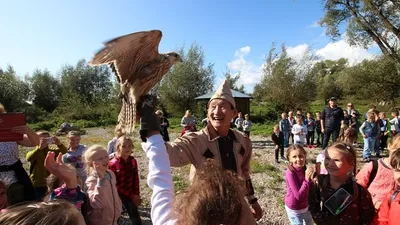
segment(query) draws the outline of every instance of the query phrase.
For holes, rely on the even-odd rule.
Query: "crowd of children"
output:
[[[280,146],[287,146],[288,141],[288,133],[292,132],[294,139],[293,144],[286,150],[289,164],[286,174],[287,193],[285,199],[285,208],[291,224],[386,224],[400,224],[398,217],[400,210],[400,172],[400,143],[398,111],[393,111],[391,120],[385,119],[385,113],[371,110],[366,114],[366,120],[359,126],[357,113],[348,114],[344,112],[345,118],[342,123],[341,130],[338,140],[324,150],[317,156],[315,167],[311,165],[306,166],[307,153],[304,147],[310,148],[312,134],[308,132],[317,130],[316,126],[319,121],[318,112],[316,121],[311,118],[312,113],[307,113],[307,122],[303,122],[303,116],[296,116],[292,126],[284,112],[278,126],[275,124],[272,136],[276,146],[275,155],[277,160],[277,150],[279,146],[279,151],[283,152]],[[370,162],[363,166],[361,170],[357,171],[355,146],[358,131],[363,137],[364,141],[363,156],[364,162]],[[381,152],[387,148],[390,153],[386,158],[380,158]],[[376,153],[377,160],[371,160],[372,151]],[[389,136],[391,136],[390,144],[387,144]],[[281,134],[284,138],[277,139]],[[305,130],[308,135],[304,138]],[[306,137],[307,143],[303,143]]]
[[[295,117],[292,112],[282,113],[280,123],[275,125],[271,137],[275,147],[275,159],[278,164],[280,159],[289,163],[285,175],[287,190],[284,202],[287,215],[291,224],[344,224],[396,224],[400,222],[397,215],[400,211],[400,134],[398,112],[392,112],[392,119],[386,119],[384,112],[369,111],[366,115],[366,120],[359,126],[357,113],[344,113],[345,117],[338,140],[322,151],[317,157],[315,166],[307,163],[307,148],[315,148],[315,138],[317,147],[321,142],[320,112],[315,114],[316,118],[309,111],[304,117],[299,110]],[[140,196],[138,163],[132,155],[134,146],[133,140],[116,127],[115,136],[109,143],[107,149],[100,145],[86,146],[81,143],[81,135],[74,130],[67,134],[68,146],[64,145],[56,136],[52,137],[45,131],[36,132],[40,138],[39,145],[27,153],[26,158],[30,164],[29,173],[36,195],[37,202],[20,205],[9,205],[6,194],[7,186],[0,180],[0,224],[109,224],[116,225],[124,207],[133,224],[142,224],[138,209],[142,201]],[[226,216],[226,224],[238,224],[241,219],[243,194],[240,190],[240,182],[233,173],[223,171],[211,163],[207,163],[193,182],[193,187],[179,201],[195,201],[198,194],[197,188],[208,186],[207,190],[218,190],[228,194],[219,201],[210,201],[209,212],[196,211],[196,206],[185,208],[172,204],[174,199],[172,179],[163,179],[171,174],[163,138],[159,136],[154,136],[141,146],[150,160],[148,182],[153,191],[152,202],[152,219],[155,224],[181,224],[181,218],[185,217],[185,223],[192,220],[197,221],[189,224],[210,224],[214,217]],[[353,146],[357,139],[358,131],[364,138],[363,159],[367,163],[357,172],[357,155]],[[235,122],[238,129],[250,136],[251,122],[247,113],[243,119],[240,115]],[[387,148],[390,154],[386,157],[380,158],[381,152]],[[220,194],[209,191],[206,195],[214,198]],[[376,154],[379,160],[371,160],[372,151]],[[173,208],[186,213],[176,214]],[[291,134],[293,138],[289,147]]]
[[[77,224],[116,225],[124,206],[133,224],[138,225],[142,224],[137,207],[141,204],[139,185],[139,179],[137,161],[132,155],[133,141],[122,133],[120,129],[116,128],[116,138],[110,141],[108,152],[103,146],[95,145],[88,148],[80,143],[81,137],[77,131],[68,132],[68,148],[55,136],[51,137],[49,132],[43,131],[36,132],[40,138],[40,144],[35,148],[27,153],[26,158],[30,164],[29,173],[35,190],[37,202],[24,204],[9,205],[6,193],[7,185],[0,180],[0,207],[3,211],[0,215],[0,224]],[[57,219],[52,215],[46,215],[42,212],[51,213],[51,209],[61,217],[65,217]],[[63,207],[66,211],[71,208],[68,202],[75,206],[73,210],[61,214]],[[31,219],[31,223],[16,223],[17,219],[18,216],[21,221]],[[34,212],[34,208],[39,208],[42,213]],[[43,217],[34,219],[33,215]],[[115,149],[110,152],[110,148]],[[49,220],[58,220],[53,222]]]

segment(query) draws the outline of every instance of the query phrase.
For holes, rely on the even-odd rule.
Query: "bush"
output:
[[[284,112],[282,107],[280,103],[265,102],[267,103],[262,103],[258,105],[252,105],[250,106],[251,114],[250,120],[254,123],[272,123],[278,120],[279,120],[281,113]]]
[[[46,120],[48,121],[37,122],[39,123],[31,124],[29,125],[31,129],[35,130],[33,131],[44,130],[49,131],[54,130],[58,127],[61,126],[54,120]]]

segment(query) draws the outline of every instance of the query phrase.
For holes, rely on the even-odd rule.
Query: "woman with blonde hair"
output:
[[[195,132],[197,130],[196,127],[196,118],[192,116],[192,114],[190,110],[186,110],[185,114],[182,118],[181,122],[181,126],[183,127],[181,134],[182,137],[186,132]]]

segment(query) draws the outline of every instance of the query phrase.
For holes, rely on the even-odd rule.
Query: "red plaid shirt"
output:
[[[119,196],[122,198],[126,198],[133,199],[133,195],[140,195],[139,184],[139,178],[138,173],[137,162],[134,157],[130,156],[127,161],[124,160],[118,156],[117,156],[109,162],[109,169],[113,171],[116,176],[116,184]]]

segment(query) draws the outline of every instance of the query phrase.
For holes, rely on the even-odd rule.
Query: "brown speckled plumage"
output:
[[[125,129],[128,134],[134,129],[136,118],[136,105],[139,101],[141,96],[146,95],[157,83],[161,81],[162,77],[167,73],[174,63],[181,60],[180,56],[174,52],[163,54],[158,53],[158,47],[162,36],[162,32],[158,30],[153,30],[134,33],[115,38],[104,43],[105,47],[98,51],[89,63],[91,65],[97,65],[108,64],[112,70],[116,75],[121,87],[122,101],[122,107],[118,119],[118,124],[126,128]]]

